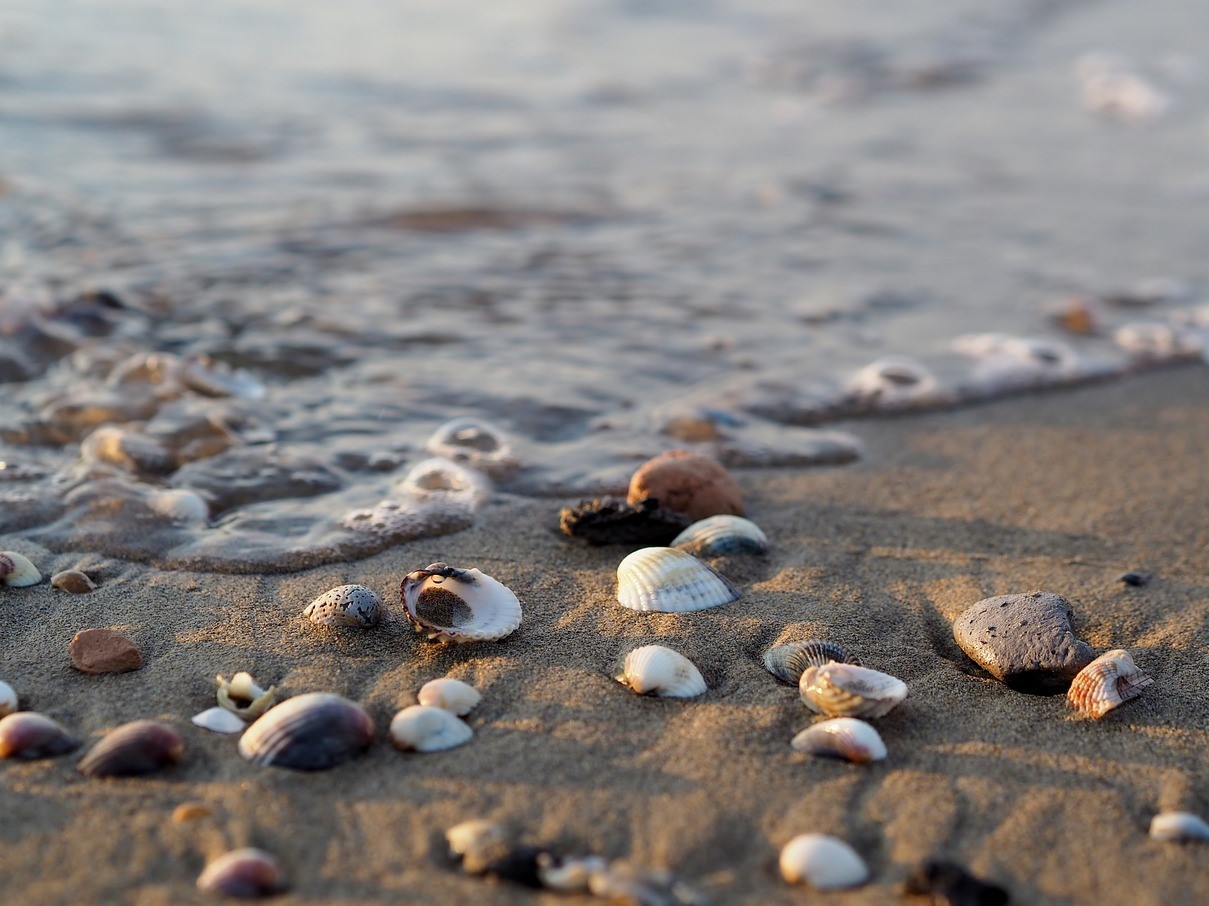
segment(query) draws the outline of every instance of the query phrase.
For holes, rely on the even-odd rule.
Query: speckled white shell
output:
[[[432,680],[424,684],[418,691],[418,700],[420,705],[440,708],[458,716],[463,716],[471,711],[481,700],[481,695],[473,686],[456,679],[445,677]]]
[[[805,883],[818,890],[828,890],[848,888],[862,885],[869,877],[869,871],[863,860],[849,845],[835,837],[821,834],[802,834],[790,840],[781,851],[779,863],[783,878],[790,884]]]
[[[13,587],[25,587],[34,585],[41,581],[42,577],[39,571],[30,560],[23,555],[14,551],[0,551],[0,581],[5,585]]]
[[[721,514],[708,517],[691,524],[672,541],[671,547],[682,550],[695,556],[718,556],[745,553],[766,553],[769,546],[767,536],[753,521],[731,514]]]
[[[835,716],[864,717],[883,717],[907,696],[907,685],[900,680],[885,673],[854,665],[831,662],[820,667],[810,667],[802,674],[799,685],[801,700],[814,712]]]
[[[456,642],[492,641],[504,638],[520,626],[522,619],[521,605],[515,594],[500,582],[476,569],[457,570],[458,575],[443,575],[433,571],[439,568],[451,569],[446,564],[433,564],[424,569],[411,572],[403,581],[401,591],[409,620],[415,628],[433,639]],[[434,605],[447,593],[457,597],[465,612],[459,612],[455,620],[439,621],[434,617]]]
[[[887,753],[886,746],[877,731],[868,723],[853,718],[839,717],[819,722],[798,733],[790,743],[794,750],[815,756],[840,759],[859,764],[884,759]]]
[[[673,613],[703,610],[731,602],[739,598],[740,594],[728,580],[694,557],[682,551],[666,547],[648,547],[633,552],[623,559],[617,570],[618,584],[617,599],[622,605],[634,610]]]
[[[221,707],[212,707],[193,716],[191,720],[194,725],[218,733],[227,734],[242,733],[246,728],[246,723],[234,713]]]
[[[1199,840],[1209,840],[1209,824],[1197,815],[1186,812],[1166,812],[1154,815],[1149,832],[1150,837],[1157,840],[1174,841],[1194,839]]]
[[[639,694],[650,694],[662,697],[689,698],[704,694],[707,690],[705,680],[693,662],[680,653],[661,645],[647,645],[633,649],[624,656],[614,674],[615,679]]]
[[[348,626],[360,628],[372,628],[380,622],[383,609],[378,595],[370,589],[356,584],[346,584],[331,589],[313,600],[302,612],[314,624],[333,627]]]
[[[1126,650],[1114,649],[1102,654],[1081,670],[1073,680],[1067,694],[1068,701],[1073,708],[1091,718],[1098,719],[1125,702],[1141,695],[1142,689],[1153,683],[1153,679],[1142,673]]]
[[[395,747],[405,751],[432,752],[450,749],[463,744],[473,737],[473,730],[455,715],[440,708],[421,705],[416,705],[402,709],[392,719],[389,730],[391,741]]]

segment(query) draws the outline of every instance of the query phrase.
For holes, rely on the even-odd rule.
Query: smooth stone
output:
[[[1096,657],[1090,646],[1075,637],[1070,625],[1071,605],[1063,596],[1047,592],[1032,592],[1025,594],[1003,595],[981,600],[967,609],[953,623],[953,635],[963,651],[988,672],[1014,690],[1030,694],[1049,695],[1065,693],[1076,675]]]
[[[90,674],[121,673],[139,669],[144,664],[141,652],[132,640],[117,631],[108,629],[87,629],[79,632],[73,637],[68,649],[74,667],[82,672]]]
[[[632,476],[628,491],[627,500],[630,505],[637,505],[648,499],[658,500],[658,507],[687,515],[693,522],[719,514],[743,515],[741,491],[736,480],[720,463],[701,454],[683,450],[670,450],[647,461]]]

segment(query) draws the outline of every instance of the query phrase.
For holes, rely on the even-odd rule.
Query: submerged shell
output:
[[[487,863],[493,854],[502,850],[507,846],[507,840],[504,830],[498,824],[482,819],[472,819],[458,824],[448,829],[445,834],[451,858],[461,860],[468,871],[478,873],[477,869]]]
[[[24,587],[34,585],[41,581],[42,577],[39,571],[30,560],[23,555],[14,551],[0,551],[0,583],[14,587]]]
[[[1097,720],[1123,703],[1139,696],[1144,687],[1153,683],[1153,679],[1142,673],[1128,653],[1122,649],[1115,649],[1102,654],[1081,670],[1072,682],[1067,694],[1068,701],[1078,712]]]
[[[847,385],[848,392],[855,401],[871,406],[892,408],[905,407],[926,400],[936,393],[937,382],[929,370],[919,362],[907,357],[889,356],[873,362],[854,374]]]
[[[16,712],[0,718],[0,758],[14,758],[28,760],[51,757],[68,753],[79,747],[79,741],[57,722],[43,715],[32,712]]]
[[[891,675],[855,665],[831,662],[820,667],[810,667],[802,674],[799,685],[800,695],[806,706],[815,712],[834,716],[869,717],[884,716],[906,697],[908,692],[906,684]]]
[[[818,890],[842,889],[862,885],[869,877],[869,871],[861,857],[846,843],[834,837],[821,834],[803,834],[792,839],[782,849],[779,862],[783,878],[790,884],[805,883]]]
[[[743,517],[729,514],[719,514],[694,522],[683,531],[672,541],[670,546],[697,556],[719,556],[744,553],[763,554],[769,549],[768,536],[753,522]]]
[[[247,729],[239,741],[239,752],[247,760],[256,764],[300,770],[322,770],[334,767],[364,751],[373,742],[374,724],[368,714],[358,705],[338,695],[327,693],[307,693],[290,699],[268,711]]]
[[[74,594],[81,594],[90,592],[96,589],[96,583],[82,571],[74,569],[69,569],[54,574],[51,578],[51,585]]]
[[[503,430],[483,420],[469,417],[453,419],[440,426],[426,442],[425,449],[435,456],[447,458],[497,478],[506,476],[517,469],[518,463]]]
[[[476,569],[457,569],[440,561],[408,574],[401,584],[401,594],[408,618],[417,631],[427,634],[428,638],[456,642],[490,641],[503,638],[519,627],[522,619],[521,605],[515,594],[500,582]]]
[[[246,725],[243,720],[234,713],[221,707],[212,707],[193,716],[190,720],[194,725],[217,733],[228,734],[240,733],[246,729]]]
[[[440,708],[458,716],[463,716],[473,709],[481,700],[481,695],[473,686],[456,679],[445,677],[426,682],[418,691],[418,700],[420,705]]]
[[[238,898],[254,898],[272,895],[282,889],[282,873],[277,859],[266,851],[248,847],[229,852],[207,865],[196,881],[197,888],[203,892]]]
[[[441,708],[415,704],[401,710],[392,719],[389,730],[392,743],[395,747],[405,751],[432,752],[453,748],[470,740],[473,735],[472,729],[454,714]]]
[[[633,610],[672,613],[703,610],[731,602],[740,598],[740,593],[729,581],[693,556],[673,548],[650,547],[635,551],[624,558],[617,569],[618,586],[617,597],[620,604]]]
[[[237,672],[229,681],[222,674],[215,677],[218,685],[217,700],[219,706],[246,721],[255,720],[265,713],[276,702],[276,686],[270,686],[267,690],[260,688],[248,672]]]
[[[85,775],[95,777],[140,775],[153,772],[180,761],[183,757],[184,743],[180,736],[171,726],[150,720],[139,720],[118,727],[98,742],[78,765],[78,770]]]
[[[444,458],[434,457],[422,461],[413,466],[397,486],[409,497],[422,502],[438,502],[455,503],[471,512],[478,510],[491,497],[491,486],[485,476],[476,470]]]
[[[769,649],[763,654],[763,662],[767,670],[783,682],[793,686],[798,686],[802,674],[811,666],[822,666],[830,662],[847,663],[861,666],[861,660],[849,654],[841,645],[825,640],[813,639],[782,644]]]
[[[331,589],[313,600],[302,612],[313,623],[324,626],[350,626],[360,628],[370,628],[379,624],[382,614],[381,601],[376,593],[362,585],[346,584]]]
[[[877,731],[866,722],[852,718],[840,717],[822,721],[798,733],[791,742],[792,749],[814,756],[839,759],[859,764],[884,759],[887,753],[886,746]]]
[[[662,697],[688,698],[703,694],[708,690],[705,680],[693,662],[680,653],[661,645],[647,645],[633,649],[622,658],[614,674],[615,679],[639,694],[650,694]]]
[[[1157,840],[1169,841],[1190,840],[1209,840],[1209,823],[1193,813],[1173,811],[1156,814],[1152,820],[1149,831],[1150,837]]]
[[[11,686],[4,682],[0,681],[0,719],[16,711],[19,706],[18,696]]]
[[[165,489],[153,493],[148,499],[148,505],[157,514],[176,523],[195,525],[205,524],[209,519],[209,505],[199,494],[185,489]]]

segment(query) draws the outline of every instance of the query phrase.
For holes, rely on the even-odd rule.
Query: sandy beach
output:
[[[29,555],[44,573],[81,565],[101,582],[91,594],[72,595],[43,584],[0,592],[4,674],[27,708],[47,713],[91,742],[120,722],[149,717],[171,722],[187,740],[183,764],[146,778],[96,781],[74,771],[80,755],[0,766],[0,837],[6,903],[207,903],[193,885],[206,861],[237,845],[263,846],[281,859],[290,888],[275,903],[589,903],[465,876],[447,862],[442,834],[453,823],[480,816],[502,822],[521,840],[673,869],[718,904],[895,902],[905,872],[928,857],[950,858],[1031,904],[1191,904],[1209,899],[1204,845],[1154,842],[1145,830],[1161,808],[1209,814],[1209,562],[1209,487],[1203,461],[1209,438],[1209,390],[1203,368],[1188,366],[1114,383],[917,417],[848,423],[868,449],[861,463],[845,467],[739,473],[749,512],[773,542],[768,556],[722,564],[744,593],[737,603],[679,616],[631,612],[616,604],[614,571],[625,549],[581,546],[557,532],[558,501],[499,496],[474,529],[393,548],[368,560],[269,578],[161,571],[80,552],[52,554],[12,535],[0,545]],[[1099,722],[1074,718],[1064,698],[1019,695],[984,674],[955,645],[949,624],[962,609],[985,596],[1040,588],[1071,599],[1076,633],[1098,650],[1125,647],[1156,683]],[[379,734],[367,755],[334,770],[311,775],[250,765],[238,757],[235,740],[192,727],[188,717],[213,704],[213,675],[241,669],[286,694],[332,690],[365,705]],[[775,640],[815,636],[836,640],[910,685],[907,702],[877,722],[890,753],[885,761],[862,766],[804,758],[787,743],[811,718],[795,692],[766,673],[759,657]],[[402,621],[397,588],[406,571],[438,559],[481,569],[514,589],[525,607],[522,628],[503,642],[455,646],[426,642]],[[445,674],[465,679],[483,692],[470,743],[442,754],[403,754],[386,742],[386,724],[424,681]],[[874,876],[863,888],[825,895],[785,886],[775,869],[779,848],[796,833],[835,833],[862,853]],[[637,697],[609,678],[609,667],[624,650],[654,640],[677,648],[701,666],[710,691],[691,702]],[[389,602],[394,618],[376,630],[321,633],[300,615],[317,594],[345,581],[366,584]],[[138,642],[145,667],[124,675],[86,676],[71,669],[66,643],[86,626],[118,628]],[[173,809],[190,801],[212,812],[193,821],[173,821]],[[1146,587],[1127,587],[1116,578],[1131,568],[1155,574]]]

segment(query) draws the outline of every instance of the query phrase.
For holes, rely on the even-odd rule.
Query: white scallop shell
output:
[[[708,517],[691,524],[672,541],[670,546],[687,552],[695,556],[716,556],[743,553],[765,553],[769,546],[767,536],[754,522],[739,516],[728,514],[721,514]]]
[[[821,667],[809,667],[801,676],[799,688],[802,701],[813,711],[834,716],[867,717],[883,717],[907,696],[907,685],[893,676],[860,666],[831,662]]]
[[[351,626],[361,628],[372,628],[380,622],[383,609],[378,595],[370,589],[356,584],[346,584],[331,589],[313,600],[303,611],[310,621],[318,625],[331,626]]]
[[[886,746],[877,731],[868,723],[853,718],[839,717],[819,722],[803,730],[792,739],[791,745],[794,750],[815,756],[841,759],[858,764],[886,758]]]
[[[34,585],[41,581],[42,577],[39,571],[30,560],[20,553],[13,551],[0,551],[0,581],[5,585],[13,587],[25,587]]]
[[[389,731],[392,742],[397,749],[424,752],[440,751],[456,747],[470,740],[473,735],[472,729],[454,714],[440,708],[421,705],[414,705],[401,710],[392,719]]]
[[[248,672],[237,672],[229,681],[222,674],[215,677],[218,685],[217,700],[219,705],[243,720],[250,721],[257,719],[276,702],[276,686],[270,686],[267,690],[260,687]]]
[[[615,679],[639,694],[651,694],[663,697],[690,698],[703,694],[707,691],[705,680],[693,662],[680,653],[661,645],[647,645],[633,649],[624,656],[614,674]]]
[[[496,478],[504,477],[517,469],[518,463],[504,432],[497,427],[481,419],[467,417],[454,419],[440,426],[426,442],[425,449],[435,456],[446,458],[480,471]]]
[[[859,402],[880,407],[893,408],[912,405],[929,399],[936,393],[938,385],[934,377],[926,367],[914,359],[898,356],[889,356],[873,362],[854,374],[847,384],[848,394]]]
[[[672,613],[703,610],[734,601],[741,595],[728,580],[691,555],[669,547],[649,547],[635,551],[624,558],[617,570],[618,584],[617,599],[622,605],[633,610]]]
[[[398,488],[412,499],[424,502],[455,503],[472,512],[476,511],[491,498],[491,485],[482,473],[445,458],[435,457],[423,460],[412,467],[398,483]]]
[[[793,838],[782,849],[779,862],[783,878],[790,884],[805,883],[818,890],[830,890],[854,887],[865,883],[869,877],[869,871],[861,857],[846,843],[832,836],[820,834],[804,834]]]
[[[475,568],[461,570],[442,563],[434,563],[423,569],[413,571],[404,579],[401,590],[409,621],[418,631],[426,633],[430,639],[459,642],[500,640],[518,628],[522,620],[521,605],[515,594],[501,583]]]
[[[246,729],[246,723],[234,713],[221,707],[212,707],[193,716],[191,720],[194,725],[214,732],[226,734],[240,733]]]
[[[1174,841],[1195,839],[1202,840],[1209,840],[1209,823],[1193,813],[1173,811],[1156,814],[1152,820],[1149,831],[1150,837],[1157,840]]]
[[[18,710],[19,704],[18,696],[13,688],[5,682],[0,681],[0,719]]]
[[[1153,683],[1153,679],[1141,672],[1127,651],[1115,648],[1099,656],[1080,671],[1073,680],[1067,693],[1067,699],[1071,706],[1084,715],[1098,719],[1125,702],[1141,695],[1142,689]]]
[[[463,716],[473,709],[481,700],[481,695],[473,686],[456,679],[446,677],[432,680],[424,684],[418,691],[418,700],[420,705],[440,708],[458,716]]]

